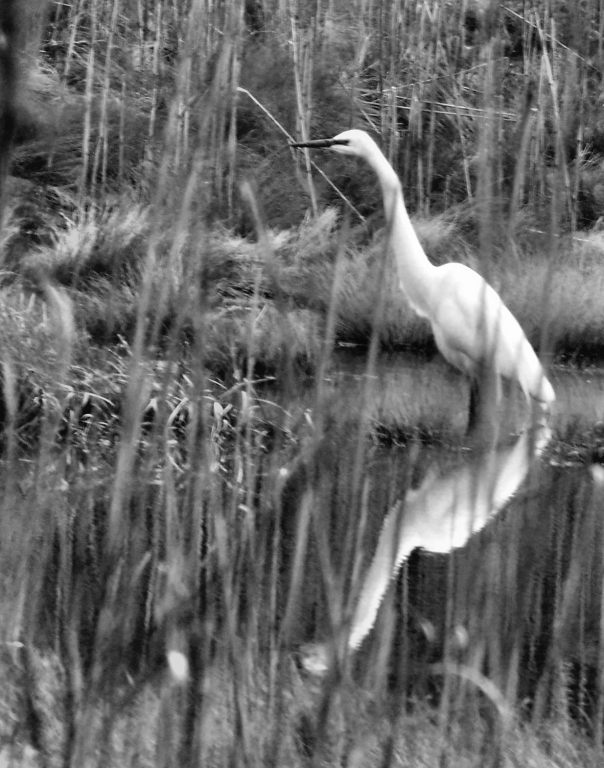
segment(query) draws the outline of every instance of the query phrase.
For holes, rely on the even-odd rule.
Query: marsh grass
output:
[[[241,359],[246,343],[241,320],[252,304],[255,281],[259,279],[260,304],[254,334],[260,346],[256,357],[267,369],[274,368],[279,339],[269,337],[275,302],[286,301],[302,368],[310,370],[316,365],[320,331],[330,303],[335,270],[339,221],[333,209],[327,209],[317,220],[305,220],[297,228],[269,234],[275,268],[268,271],[262,245],[219,228],[208,233],[202,226],[180,237],[168,221],[157,245],[159,258],[155,268],[154,290],[164,298],[156,308],[158,325],[167,329],[176,321],[184,330],[192,326],[193,318],[175,320],[191,303],[182,304],[183,283],[189,279],[184,265],[193,260],[200,260],[199,280],[212,312],[207,362],[223,371],[226,359]],[[446,217],[415,221],[421,241],[435,264],[454,258],[485,272],[521,323],[529,339],[538,348],[544,322],[548,323],[549,349],[570,360],[598,357],[604,327],[599,298],[601,291],[600,249],[597,232],[566,241],[555,264],[540,245],[530,244],[527,255],[512,255],[504,248],[497,263],[483,266],[467,230],[467,212],[460,222],[453,213]],[[96,340],[132,335],[145,255],[153,234],[151,210],[126,198],[88,209],[82,216],[51,230],[51,242],[32,251],[19,262],[18,271],[25,279],[44,274],[70,290],[81,324]],[[380,287],[381,264],[386,257],[383,236],[377,236],[367,243],[363,232],[356,232],[346,241],[336,304],[336,341],[367,346],[372,333],[373,313],[378,294],[385,292],[383,313],[379,330],[380,345],[387,349],[430,350],[432,341],[429,325],[413,313],[400,295],[393,264],[388,263],[384,288]],[[230,340],[226,345],[212,342],[213,332]],[[547,291],[547,302],[539,299]]]
[[[410,5],[385,7],[372,3],[330,3],[313,16],[305,3],[112,2],[55,3],[42,40],[46,61],[31,68],[12,171],[37,185],[46,206],[33,234],[18,204],[3,226],[1,316],[3,436],[0,531],[0,764],[59,766],[160,765],[600,765],[602,752],[601,477],[596,464],[600,435],[572,425],[559,431],[569,444],[583,436],[581,460],[571,467],[541,463],[508,510],[453,557],[416,554],[390,589],[374,632],[356,658],[338,647],[385,514],[423,480],[437,475],[444,444],[447,472],[462,460],[464,382],[445,368],[393,381],[408,401],[372,397],[379,348],[430,347],[429,329],[404,306],[374,223],[344,219],[326,205],[334,190],[302,178],[271,115],[299,134],[336,134],[347,120],[380,130],[385,148],[400,169],[422,240],[436,264],[453,259],[474,265],[498,287],[535,343],[550,325],[547,352],[599,351],[602,328],[598,234],[571,239],[582,212],[579,191],[587,175],[595,198],[594,165],[567,159],[571,137],[598,139],[597,110],[576,111],[575,88],[598,93],[596,73],[577,65],[570,38],[561,45],[551,11],[513,11],[521,54],[503,68],[495,25],[478,18],[474,35],[461,6]],[[361,386],[346,405],[332,350],[338,341],[368,346]],[[521,71],[537,76],[542,103],[519,159],[501,150],[522,125]],[[368,177],[325,162],[347,199],[367,218],[380,207]],[[298,666],[300,645],[317,639],[330,642],[338,662],[324,679],[308,679]],[[568,241],[529,232],[549,217],[569,229]],[[578,40],[596,16],[589,3],[575,21]],[[506,229],[511,178],[515,178],[512,235]],[[380,430],[403,445],[385,456]],[[304,218],[306,188],[318,215]],[[240,101],[240,85],[255,89],[255,100]],[[539,300],[549,280],[551,307]],[[238,184],[252,170],[257,184]]]
[[[440,761],[444,752],[459,766],[476,766],[476,747],[486,735],[476,720],[471,728],[452,724],[445,745],[442,732],[431,711],[421,704],[393,719],[386,702],[377,703],[371,693],[344,684],[329,719],[329,742],[322,745],[321,760],[330,764],[346,760],[351,765],[380,766],[386,758],[398,766],[432,766]],[[127,710],[115,717],[110,744],[100,742],[103,735],[101,718],[90,724],[90,746],[96,746],[89,756],[107,760],[111,752],[121,755],[126,764],[156,765],[159,756],[169,760],[170,751],[177,746],[171,741],[167,723],[174,729],[179,727],[178,704],[182,694],[175,688],[161,692],[149,690],[134,700]],[[265,672],[257,672],[245,685],[245,695],[249,703],[246,725],[249,729],[250,765],[262,765],[267,761],[294,766],[307,765],[314,725],[308,722],[320,696],[291,668],[286,673],[281,716],[295,727],[280,733],[277,755],[266,752],[266,722],[273,715],[266,703],[265,687],[269,684]],[[597,759],[576,734],[568,720],[562,718],[537,730],[528,725],[515,728],[503,738],[502,759],[511,763],[562,768],[579,765],[589,767],[598,765]],[[223,764],[226,754],[235,759],[238,736],[230,692],[233,686],[230,669],[217,666],[207,672],[206,693],[202,716],[204,724],[204,759],[211,764]],[[48,757],[52,761],[57,758],[56,747],[61,738],[61,724],[54,714],[53,703],[61,686],[60,671],[49,659],[35,658],[33,663],[42,682],[38,692],[47,727],[56,739]],[[15,745],[2,753],[20,765],[33,765],[38,756],[34,751]],[[489,760],[490,756],[487,748],[482,759]],[[385,748],[392,737],[393,743]]]

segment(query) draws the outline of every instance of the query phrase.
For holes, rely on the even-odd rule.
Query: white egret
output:
[[[293,147],[328,148],[341,154],[361,157],[374,169],[381,186],[389,235],[389,246],[395,258],[401,289],[415,312],[429,320],[438,349],[449,363],[470,377],[472,383],[470,405],[470,424],[476,416],[481,394],[494,395],[497,403],[501,396],[501,376],[517,381],[530,404],[532,397],[548,413],[555,398],[555,393],[534,350],[517,321],[496,292],[478,273],[463,264],[452,262],[436,267],[429,261],[419,241],[406,209],[400,179],[372,138],[363,130],[348,130],[333,138],[292,144]]]

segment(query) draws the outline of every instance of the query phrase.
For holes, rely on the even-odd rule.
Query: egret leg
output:
[[[473,377],[470,382],[469,412],[468,417],[467,436],[471,438],[478,443],[485,442],[489,444],[496,442],[499,434],[499,419],[498,408],[501,397],[501,381],[495,370],[488,369],[481,371],[477,377]]]
[[[471,433],[475,431],[480,421],[480,413],[481,389],[478,380],[473,378],[470,383],[469,405],[467,433]]]

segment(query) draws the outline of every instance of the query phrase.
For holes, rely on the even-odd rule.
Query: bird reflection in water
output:
[[[471,459],[439,476],[430,471],[417,489],[409,490],[403,499],[396,503],[385,518],[371,564],[362,579],[362,585],[350,625],[346,632],[345,645],[351,653],[358,649],[375,624],[378,611],[388,588],[405,561],[417,547],[431,553],[449,553],[466,545],[470,538],[488,524],[515,494],[525,479],[533,462],[541,455],[551,438],[551,430],[543,423],[524,430],[512,445],[492,447],[474,454]],[[320,644],[308,644],[300,649],[302,665],[309,672],[322,675],[329,667],[330,647]]]

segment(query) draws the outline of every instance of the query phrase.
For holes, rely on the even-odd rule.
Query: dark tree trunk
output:
[[[20,35],[22,16],[21,3],[17,0],[4,0],[0,5],[0,226],[2,221],[5,198],[6,183],[9,167],[11,149],[16,130],[17,114],[18,42]]]

